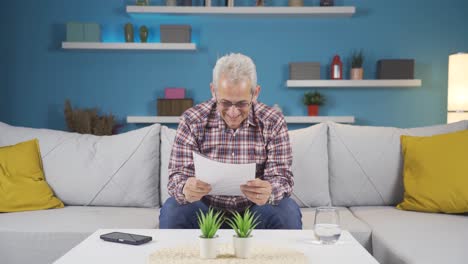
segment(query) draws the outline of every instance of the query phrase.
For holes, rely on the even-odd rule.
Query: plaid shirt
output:
[[[169,177],[168,188],[169,194],[175,198],[180,205],[188,203],[183,193],[183,189],[188,177],[195,177],[195,172],[192,151],[200,153],[217,161],[236,164],[251,163],[256,163],[256,177],[270,182],[272,186],[273,204],[277,205],[283,197],[290,196],[294,183],[291,169],[292,161],[292,154],[286,122],[281,114],[262,103],[253,103],[247,119],[243,121],[240,127],[235,131],[227,126],[216,110],[216,101],[212,99],[187,110],[181,117],[172,149],[169,165]],[[209,205],[219,209],[241,211],[253,204],[244,196],[205,195],[202,201]]]

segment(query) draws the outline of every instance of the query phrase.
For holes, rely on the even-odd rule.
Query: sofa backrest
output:
[[[11,126],[0,122],[0,146],[11,145],[35,138],[39,140],[40,148],[46,180],[60,199],[67,205],[125,206],[142,207],[159,207],[159,145],[160,125],[158,124],[113,136],[103,136],[85,135],[54,130],[19,127]]]
[[[54,130],[17,127],[0,122],[0,146],[11,145],[38,137],[46,179],[58,197],[67,205],[157,207],[167,199],[168,165],[176,130],[157,124],[114,136],[101,136],[85,135]],[[344,125],[330,122],[314,125],[306,128],[289,131],[293,155],[293,163],[292,168],[295,184],[292,197],[302,207],[312,207],[332,204],[338,206],[381,205],[393,205],[401,201],[403,193],[402,174],[402,160],[400,148],[400,135],[424,136],[445,133],[468,129],[468,120],[452,124],[408,129],[384,127]]]
[[[290,130],[289,135],[292,149],[293,157],[292,171],[294,176],[294,185],[292,197],[301,207],[313,207],[330,205],[331,201],[329,193],[328,150],[327,149],[327,135],[328,127],[326,123],[316,124],[302,129]]]
[[[168,172],[168,168],[172,147],[175,138],[176,130],[169,128],[165,126],[161,126],[161,160],[160,165],[161,163],[160,174],[160,182],[161,192],[160,190],[161,198],[161,206],[169,197],[167,186],[169,176]]]
[[[336,206],[394,205],[402,201],[404,189],[402,172],[403,162],[401,153],[400,140],[400,135],[425,136],[447,133],[467,129],[467,120],[456,123],[418,128],[402,129],[391,127],[359,126],[332,123],[328,123],[328,147],[330,183],[330,192],[332,204]]]
[[[329,194],[328,179],[327,133],[327,124],[319,124],[307,128],[289,131],[290,140],[293,154],[293,162],[292,169],[294,177],[294,191],[292,197],[302,207],[309,207],[327,205],[331,203]],[[177,131],[162,125],[161,130],[161,180],[160,184],[161,188],[161,204],[169,197],[167,192],[168,174],[168,166],[173,142]]]

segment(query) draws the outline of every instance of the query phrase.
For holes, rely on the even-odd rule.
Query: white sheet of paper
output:
[[[221,195],[244,196],[240,189],[240,185],[248,183],[247,181],[255,179],[256,165],[255,163],[243,164],[232,164],[215,161],[193,151],[193,155],[195,170],[195,177],[198,179],[211,185],[212,191],[208,194],[213,195]]]

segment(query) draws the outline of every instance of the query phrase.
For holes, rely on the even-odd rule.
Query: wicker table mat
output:
[[[231,244],[220,244],[218,257],[215,259],[201,259],[199,255],[199,247],[192,245],[185,245],[172,248],[166,248],[160,249],[149,256],[149,264],[165,263],[170,264],[194,264],[201,263],[205,264],[210,263],[226,263],[233,264],[237,263],[250,264],[286,264],[303,264],[307,263],[307,258],[303,253],[292,249],[274,247],[267,245],[253,245],[251,257],[247,259],[240,259],[235,257],[233,248]]]

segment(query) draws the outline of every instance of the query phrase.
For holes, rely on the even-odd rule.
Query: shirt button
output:
[[[236,153],[232,152],[232,156],[235,156],[235,154]]]

